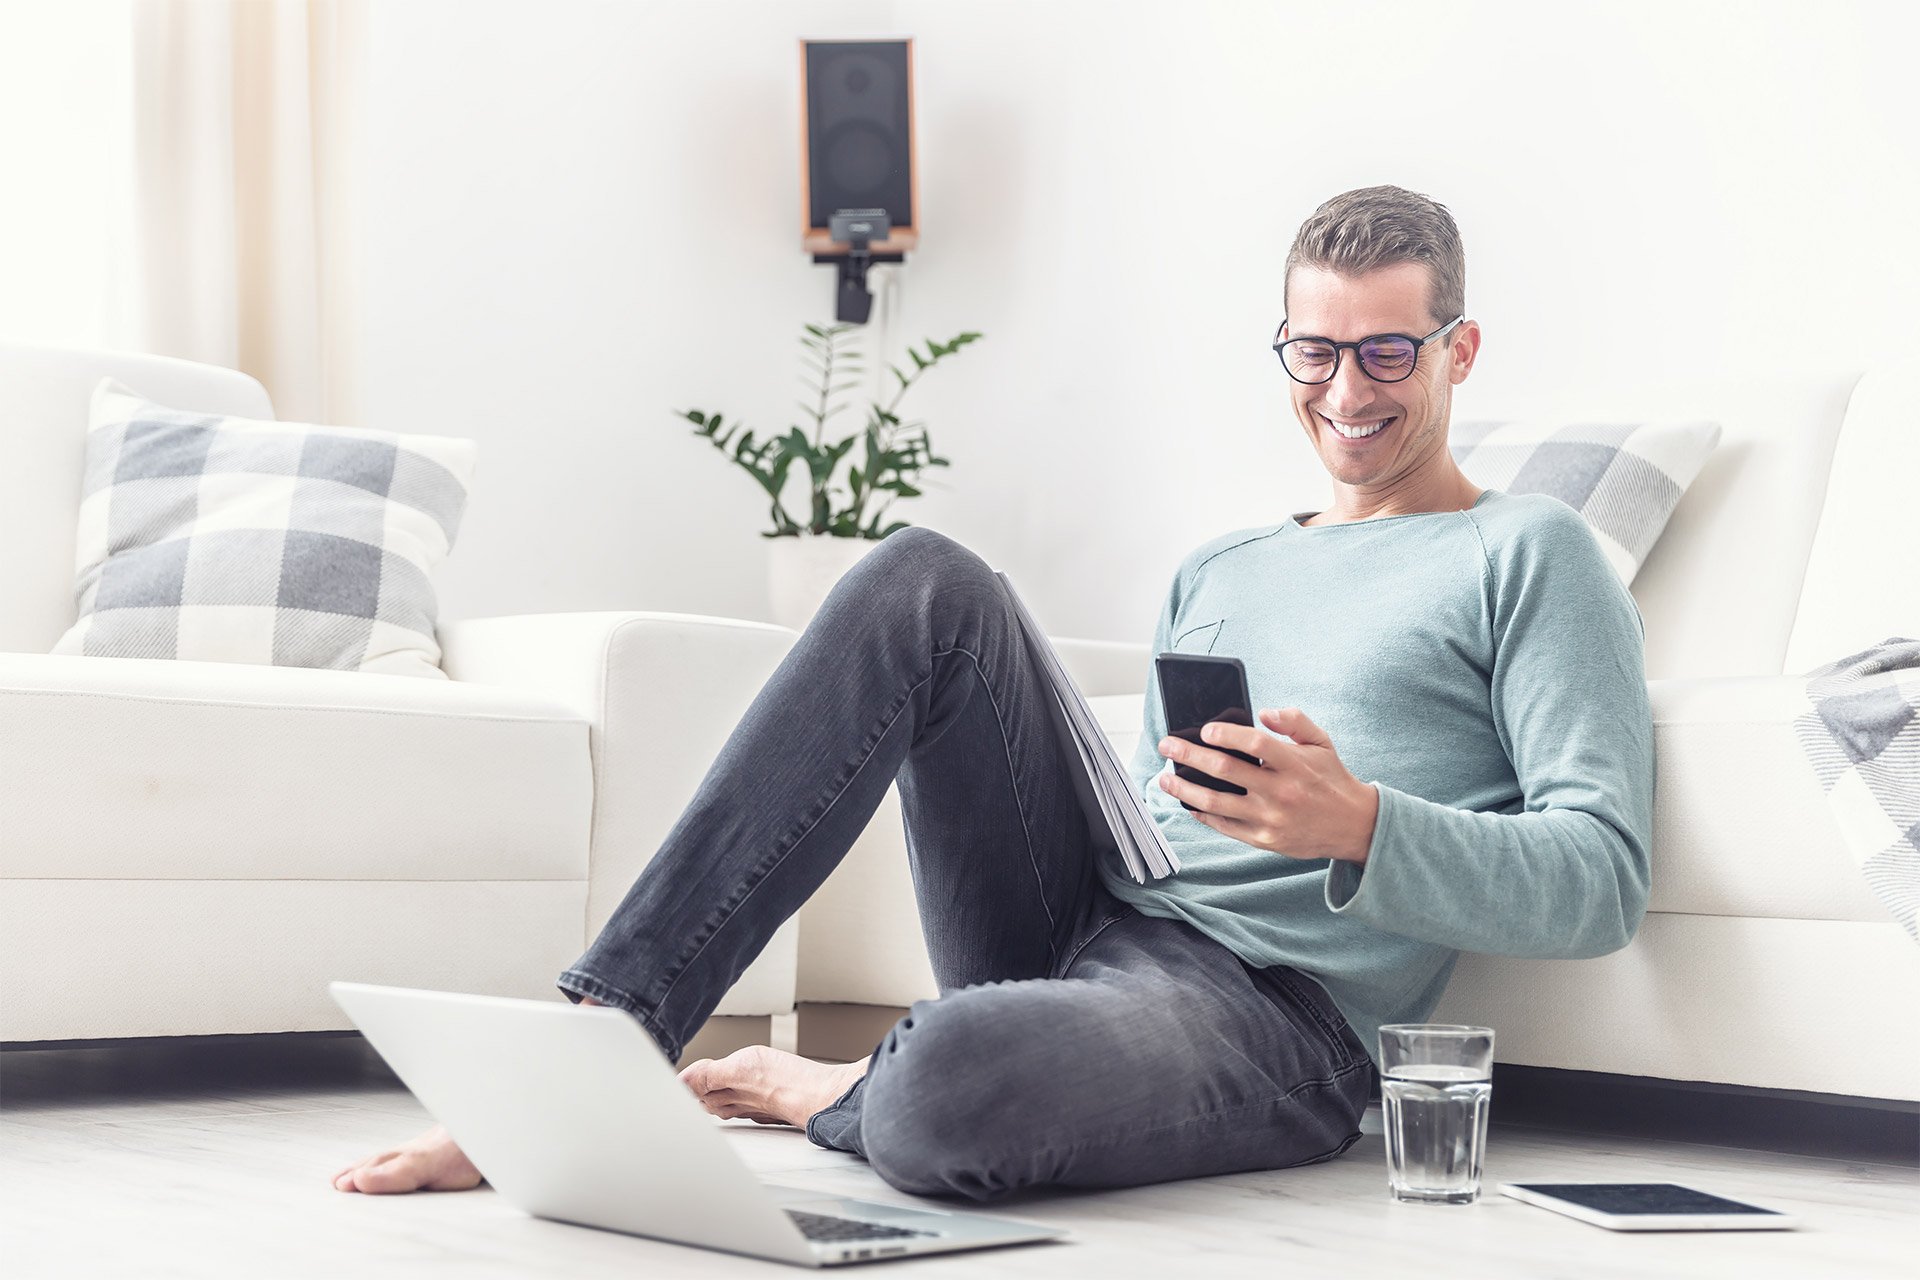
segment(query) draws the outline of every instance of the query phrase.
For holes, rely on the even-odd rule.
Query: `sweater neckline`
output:
[[[1323,513],[1319,511],[1296,512],[1289,516],[1288,525],[1310,534],[1337,529],[1370,526],[1402,520],[1434,516],[1461,514],[1477,509],[1486,503],[1489,497],[1497,491],[1491,488],[1485,488],[1469,508],[1446,511],[1413,512],[1317,526],[1302,524],[1303,520]]]

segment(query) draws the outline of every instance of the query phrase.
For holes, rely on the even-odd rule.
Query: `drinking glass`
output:
[[[1380,1027],[1383,1114],[1390,1192],[1397,1201],[1467,1205],[1478,1198],[1490,1105],[1494,1034],[1490,1028],[1447,1024],[1397,1024]]]

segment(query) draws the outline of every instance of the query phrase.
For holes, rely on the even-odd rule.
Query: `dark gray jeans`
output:
[[[892,534],[841,581],[737,726],[675,827],[590,948],[557,982],[571,997],[589,996],[634,1014],[673,1060],[773,934],[828,878],[897,778],[921,923],[941,997],[916,1002],[873,1053],[867,1075],[806,1127],[814,1144],[860,1154],[900,1191],[986,1200],[1034,1186],[1114,1187],[1327,1161],[1353,1145],[1374,1077],[1367,1051],[1319,984],[1290,967],[1253,968],[1185,922],[1142,915],[1111,896],[1096,874],[1088,828],[1043,699],[1049,696],[991,570],[962,545],[923,529]]]

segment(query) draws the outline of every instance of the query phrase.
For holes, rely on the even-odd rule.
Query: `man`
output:
[[[1142,886],[1089,837],[1037,675],[993,575],[971,552],[925,529],[896,533],[846,577],[752,705],[674,830],[585,955],[558,980],[569,996],[627,1008],[675,1059],[733,981],[833,869],[897,777],[923,929],[942,996],[914,1004],[867,1061],[830,1067],[757,1046],[680,1074],[713,1114],[802,1126],[815,1144],[858,1153],[899,1190],[987,1199],[1033,1185],[1114,1186],[1327,1161],[1351,1147],[1374,1084],[1377,1027],[1429,1016],[1461,950],[1538,957],[1596,957],[1632,940],[1648,894],[1654,751],[1639,612],[1576,512],[1553,499],[1476,489],[1447,449],[1452,389],[1471,373],[1482,332],[1465,314],[1461,238],[1444,206],[1391,186],[1330,199],[1300,230],[1288,258],[1279,352],[1297,417],[1333,482],[1329,508],[1209,541],[1182,562],[1157,625],[1155,649],[1240,656],[1261,711],[1259,727],[1211,725],[1204,746],[1171,740],[1151,695],[1133,777],[1184,865],[1176,876]],[[474,1186],[481,1175],[439,1129],[336,1174],[342,1191]],[[1169,756],[1246,788],[1232,796],[1175,779]]]

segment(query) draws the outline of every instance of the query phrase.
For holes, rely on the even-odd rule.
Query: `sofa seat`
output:
[[[568,708],[514,688],[352,672],[180,661],[0,653],[0,776],[7,798],[0,877],[69,879],[586,881],[592,797],[587,723]]]
[[[554,999],[553,977],[580,953],[586,907],[592,784],[588,721],[551,698],[506,687],[349,672],[193,662],[0,653],[0,971],[8,975],[4,1039],[26,1043],[113,1037],[343,1029],[349,1025],[326,991],[334,978]]]

